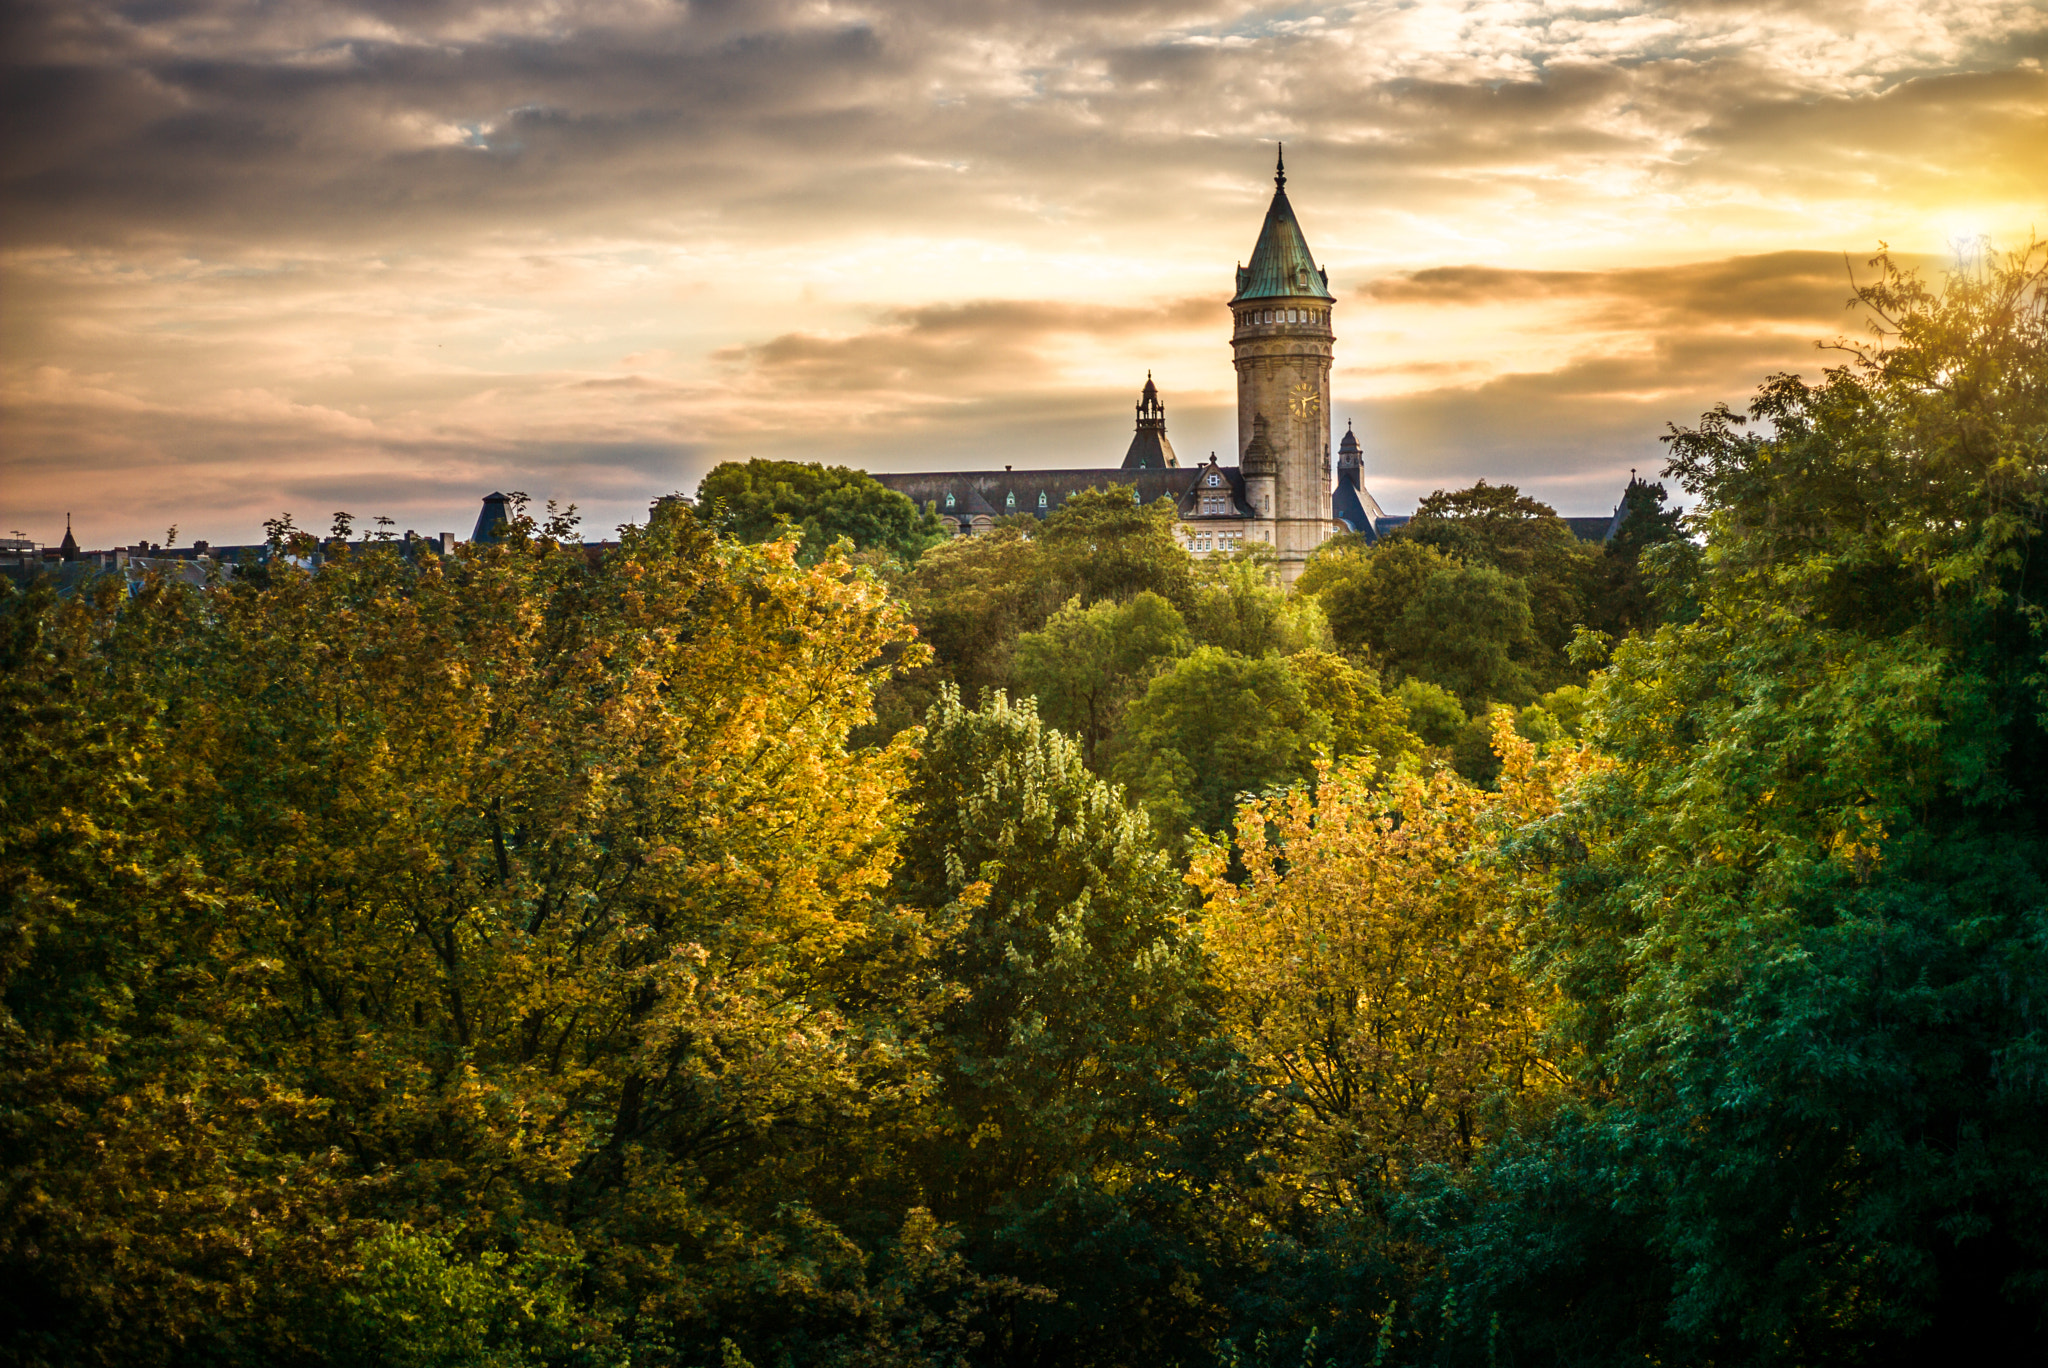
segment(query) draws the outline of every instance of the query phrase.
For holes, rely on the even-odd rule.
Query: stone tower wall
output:
[[[1251,438],[1254,417],[1262,415],[1267,419],[1267,438],[1278,459],[1272,532],[1283,583],[1291,584],[1301,571],[1310,552],[1330,536],[1330,381],[1334,340],[1329,301],[1315,298],[1255,299],[1234,307],[1233,349],[1238,377],[1238,449],[1240,458]]]

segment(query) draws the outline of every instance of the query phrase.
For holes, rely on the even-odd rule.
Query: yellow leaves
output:
[[[1544,998],[1516,973],[1521,904],[1540,887],[1540,874],[1511,867],[1499,854],[1504,834],[1555,812],[1565,792],[1599,762],[1583,749],[1554,749],[1546,755],[1514,733],[1511,714],[1494,718],[1494,743],[1503,765],[1497,793],[1479,789],[1443,767],[1377,784],[1369,760],[1320,765],[1317,785],[1244,804],[1237,821],[1241,882],[1228,878],[1228,850],[1212,842],[1199,849],[1188,878],[1205,896],[1203,931],[1225,999],[1225,1021],[1265,1081],[1270,1106],[1289,1119],[1321,1172],[1352,1178],[1415,1158],[1459,1158],[1481,1139],[1481,1105],[1493,1094],[1530,1086],[1539,1069]]]

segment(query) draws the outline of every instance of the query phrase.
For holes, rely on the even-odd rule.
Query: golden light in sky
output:
[[[1663,425],[1745,397],[1767,372],[1828,365],[1813,341],[1863,327],[1842,305],[1880,240],[1937,270],[1963,234],[2015,247],[2048,221],[2048,21],[2034,1],[1551,5],[1515,0],[1335,5],[550,3],[73,0],[15,6],[8,24],[0,523],[55,540],[70,509],[88,546],[162,534],[249,541],[280,510],[321,526],[334,509],[461,533],[493,487],[578,502],[601,531],[727,459],[766,454],[891,469],[1115,464],[1148,367],[1182,457],[1235,456],[1226,299],[1269,196],[1273,143],[1287,143],[1291,199],[1337,294],[1333,421],[1357,426],[1373,491],[1389,509],[1480,476],[1517,483],[1572,513],[1606,511],[1631,467],[1658,468]]]

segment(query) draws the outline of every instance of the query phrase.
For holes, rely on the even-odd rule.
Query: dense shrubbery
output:
[[[2040,543],[2048,507],[2048,338],[2037,257],[1932,292],[1891,271],[1866,296],[1894,331],[1817,384],[1774,376],[1751,409],[1673,434],[1671,472],[1699,499],[1688,539],[1646,484],[1619,539],[1593,549],[1511,488],[1436,495],[1399,537],[1324,550],[1290,597],[1255,557],[1191,563],[1159,513],[1111,492],[1074,500],[1045,524],[942,545],[856,480],[734,475],[723,503],[667,503],[595,566],[528,521],[445,562],[369,551],[221,583],[15,595],[0,610],[0,1358],[22,1364],[1078,1365],[1926,1362],[2039,1339],[2048,1287],[2048,802],[2048,636]]]

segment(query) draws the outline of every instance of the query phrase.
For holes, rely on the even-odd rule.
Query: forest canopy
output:
[[[1659,483],[1632,483],[1617,535],[1594,545],[1512,486],[1438,492],[1396,534],[1331,541],[1288,591],[1258,551],[1191,559],[1162,511],[1106,490],[960,540],[856,471],[730,465],[590,556],[563,515],[452,553],[315,539],[277,522],[275,555],[199,586],[154,575],[0,593],[0,1358],[9,1364],[858,1366],[1872,1363],[2002,1360],[2048,1331],[2048,619],[2048,253],[2037,247],[1927,283],[1884,259],[1860,295],[1880,331],[1814,379],[1788,374],[1666,436],[1684,517]]]

